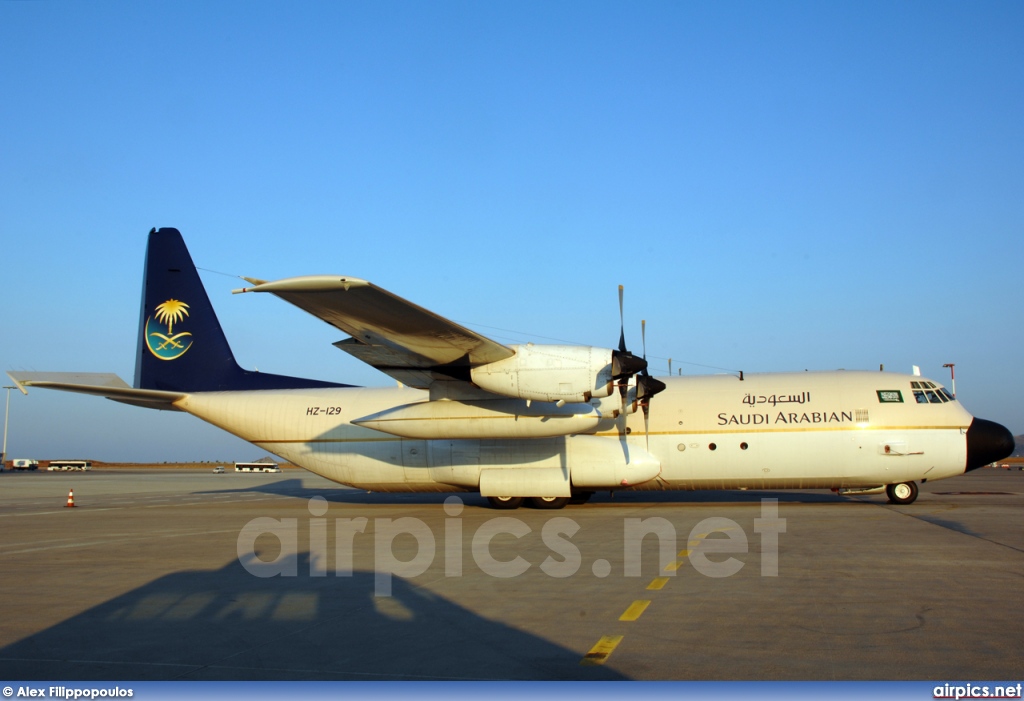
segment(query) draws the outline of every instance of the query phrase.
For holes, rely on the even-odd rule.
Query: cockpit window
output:
[[[932,403],[937,404],[955,401],[953,395],[944,388],[932,382],[926,381],[912,381],[911,386],[915,399],[918,404],[925,404]]]

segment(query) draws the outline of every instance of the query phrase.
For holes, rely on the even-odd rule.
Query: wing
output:
[[[333,276],[303,276],[270,282],[244,278],[255,286],[234,292],[269,292],[329,323],[352,337],[334,345],[409,386],[427,389],[434,381],[453,380],[468,381],[470,368],[514,356],[513,350],[414,304],[367,281],[356,278]]]

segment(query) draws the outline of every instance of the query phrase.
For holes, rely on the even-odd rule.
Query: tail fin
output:
[[[149,235],[143,284],[142,302],[134,384],[135,388],[182,392],[279,389],[346,386],[332,383],[242,370],[236,362],[179,230],[172,228],[153,229]]]

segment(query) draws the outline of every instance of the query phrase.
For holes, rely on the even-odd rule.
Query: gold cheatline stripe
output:
[[[705,435],[767,433],[775,434],[826,431],[882,431],[905,430],[963,430],[968,427],[956,426],[872,426],[860,427],[847,425],[843,426],[808,428],[751,429],[741,429],[719,430],[714,429],[686,431],[652,431],[646,434],[652,436],[662,436],[671,435],[691,437]],[[620,433],[616,431],[604,431],[593,434],[598,436],[619,437]],[[645,434],[641,432],[631,432],[628,437],[635,438],[642,438]]]
[[[618,636],[603,636],[580,661],[580,665],[603,665],[607,659],[624,638],[619,634]]]

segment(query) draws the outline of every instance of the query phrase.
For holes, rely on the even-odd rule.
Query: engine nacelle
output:
[[[511,357],[471,369],[471,378],[474,384],[483,389],[499,395],[537,401],[577,403],[608,396],[613,392],[611,349],[585,346],[553,345],[531,345],[509,345],[516,353]]]
[[[372,415],[352,420],[353,424],[403,437],[417,439],[511,439],[542,438],[582,433],[596,429],[603,417],[591,404],[579,403],[561,405],[538,402],[527,408],[525,401],[514,399],[493,399],[481,401],[455,401],[449,400],[418,402],[395,407]]]
[[[661,473],[661,463],[652,455],[638,446],[630,445],[627,452],[621,444],[612,444],[605,438],[597,436],[577,436],[569,442],[571,450],[571,479],[573,486],[583,489],[606,489],[630,487],[650,481]]]

